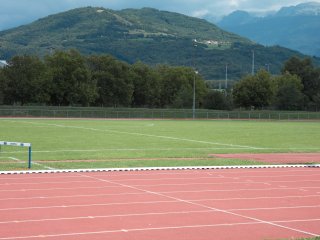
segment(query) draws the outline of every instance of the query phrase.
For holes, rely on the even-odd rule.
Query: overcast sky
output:
[[[278,10],[284,6],[290,6],[305,2],[320,2],[320,0],[0,0],[0,30],[2,30],[31,22],[37,19],[45,16],[79,7],[89,6],[93,6],[109,8],[116,10],[127,8],[134,8],[151,7],[163,10],[177,12],[192,16],[199,17],[209,14],[218,17],[228,14],[236,10],[244,10],[252,12],[262,12]]]

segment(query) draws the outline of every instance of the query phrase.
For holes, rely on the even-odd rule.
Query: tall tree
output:
[[[178,108],[190,108],[193,104],[193,90],[195,84],[195,100],[197,108],[202,106],[204,97],[207,93],[208,90],[206,85],[201,76],[195,72],[192,68],[182,67],[176,67],[160,66],[157,70],[161,77],[161,107],[172,106]]]
[[[9,65],[2,70],[2,75],[1,79],[2,85],[3,102],[6,104],[19,104],[23,105],[29,103],[44,103],[49,102],[49,90],[48,86],[50,82],[50,76],[45,65],[38,57],[34,56],[15,56],[9,61]]]
[[[274,103],[275,107],[281,110],[299,110],[303,108],[304,102],[304,96],[302,92],[303,88],[303,84],[302,86],[301,80],[297,75],[293,75],[287,72],[284,74],[274,78]]]
[[[160,80],[159,76],[156,71],[145,64],[141,62],[137,62],[131,66],[131,73],[130,77],[132,78],[134,87],[132,106],[137,107],[158,107],[160,104],[160,95],[161,91],[160,86]]]
[[[313,102],[315,96],[320,93],[320,70],[316,69],[313,64],[311,59],[310,58],[300,59],[296,57],[292,57],[285,63],[281,73],[285,74],[287,72],[291,73],[289,74],[294,74],[300,77],[302,81],[303,87],[303,93],[307,96],[309,101]]]
[[[95,81],[91,78],[90,73],[85,61],[84,57],[78,52],[74,50],[71,50],[67,52],[57,51],[52,55],[46,57],[46,62],[49,67],[51,71],[52,77],[51,96],[51,100],[52,104],[57,105],[70,105],[81,104],[86,106],[95,101],[97,94],[96,85]]]
[[[264,70],[261,70],[253,76],[249,75],[245,77],[235,84],[233,92],[234,101],[237,106],[247,108],[252,107],[260,109],[269,106],[271,102],[273,93],[272,90],[271,77],[269,73]]]
[[[110,56],[105,55],[103,56],[93,56],[89,57],[88,61],[93,79],[97,82],[98,93],[99,95],[97,101],[99,105],[116,107],[121,106],[126,106],[126,107],[131,105],[133,90],[133,86],[131,78],[129,77],[130,69],[129,65],[125,63],[121,62]]]
[[[209,91],[205,98],[204,104],[204,108],[208,109],[223,110],[231,110],[232,108],[232,99],[229,98],[231,97],[230,95],[220,91],[214,90],[210,90],[212,91]]]

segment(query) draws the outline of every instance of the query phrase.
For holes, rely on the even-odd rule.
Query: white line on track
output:
[[[208,206],[204,204],[194,202],[175,197],[162,193],[147,190],[140,188],[135,187],[125,184],[115,183],[115,182],[88,175],[81,173],[78,174],[80,175],[89,178],[104,182],[111,183],[119,184],[119,186],[123,186],[150,194],[165,197],[171,199],[176,200],[182,203],[188,203],[192,205],[202,207],[206,209],[214,210],[230,215],[236,216],[250,220],[256,221],[256,222],[270,225],[281,228],[290,230],[301,233],[306,234],[313,236],[317,236],[319,235],[311,232],[305,231],[298,229],[289,227],[275,223],[257,218],[252,217],[241,214],[236,213]]]
[[[186,183],[182,183],[164,184],[166,183],[160,184],[136,184],[133,186],[164,186],[168,185],[172,186],[177,185],[181,186],[190,184],[193,185],[210,184],[215,185],[235,183],[254,183],[252,184],[259,183],[293,183],[300,182],[298,183],[305,182],[320,182],[320,180],[315,179],[303,180],[299,181],[287,180],[281,181],[283,180],[255,181],[248,179],[244,179],[240,181],[222,182],[224,183],[216,182],[202,182],[198,183],[196,182]],[[3,185],[27,185],[25,184],[32,185],[52,184],[75,183],[89,183],[94,181],[60,181],[56,182],[52,181],[48,182],[29,182],[23,181],[25,182],[15,182],[11,183],[9,182],[1,183],[0,186]],[[166,180],[189,180],[210,179],[233,179],[235,178],[231,176],[227,177],[229,176],[215,175],[209,174],[207,175],[211,177],[198,177],[190,178],[186,177],[176,178],[166,178]],[[151,178],[147,179],[136,178],[132,179],[122,179],[112,180],[116,182],[121,181],[149,181],[157,181],[162,179],[160,178]],[[18,178],[7,178],[10,179],[17,179],[22,180],[24,179]],[[311,176],[309,175],[294,175],[297,176]],[[283,175],[276,175],[281,177]],[[44,179],[49,179],[47,178],[41,178]],[[5,177],[1,179],[6,179]],[[27,179],[30,180],[30,178]],[[147,176],[149,175],[144,175]],[[34,178],[37,179],[39,178]],[[57,178],[52,178],[55,179]],[[111,185],[114,186],[116,185]]]
[[[0,236],[0,240],[7,240],[20,239],[41,238],[59,237],[76,236],[90,235],[105,234],[111,233],[132,232],[144,231],[165,230],[175,229],[202,228],[218,227],[223,226],[232,226],[249,225],[253,225],[262,224],[258,222],[245,222],[243,223],[223,224],[202,225],[192,225],[180,226],[168,227],[148,228],[127,229],[114,230],[110,230],[91,232],[79,232],[71,233],[43,235],[19,236],[21,237],[7,237],[1,238]]]
[[[9,211],[24,210],[39,209],[43,209],[64,208],[83,208],[90,207],[105,206],[109,206],[130,205],[147,205],[167,203],[177,203],[181,201],[175,200],[168,200],[166,201],[147,201],[129,202],[115,203],[85,204],[65,205],[44,206],[32,207],[10,208],[6,208],[0,209],[0,211]],[[286,206],[276,207],[247,208],[246,208],[224,209],[227,211],[246,211],[267,210],[289,209],[311,208],[320,208],[320,205],[302,205],[300,206]],[[202,199],[200,200],[192,200],[192,202],[197,202],[210,201],[206,199]],[[214,210],[217,211],[219,210]]]
[[[49,182],[27,182],[11,183],[4,183],[0,184],[0,186],[3,185],[33,185],[54,184],[62,184],[79,183],[94,183],[94,181],[90,180],[92,181],[84,180],[86,181],[82,180],[77,180],[79,181],[69,181],[63,182],[65,181]],[[51,188],[46,188],[49,189]]]
[[[170,170],[172,171],[160,171],[146,172],[140,171],[138,176],[150,176],[151,173],[153,177],[154,176],[160,176],[167,175],[171,176],[178,175],[192,176],[195,177],[195,175],[201,173],[201,176],[203,171],[206,171],[210,177],[208,178],[221,178],[221,174],[211,169],[212,170],[205,169],[207,170],[193,170],[189,169],[188,171],[179,171],[181,170],[176,171]],[[266,177],[270,177],[270,173],[283,173],[283,169],[275,168],[273,169],[269,167],[266,171],[265,168],[255,168],[255,172],[263,173],[267,173]],[[42,179],[52,179],[61,178],[61,176],[51,174],[53,175],[29,175],[28,180],[37,179],[35,180]],[[295,173],[300,173],[302,172],[307,174],[310,171],[314,171],[314,168],[307,168],[301,167],[303,168],[290,168],[286,169],[286,172]],[[10,180],[18,180],[16,179],[22,180],[22,176],[12,175],[6,175],[1,177],[1,179]],[[63,178],[79,178],[76,172],[68,172],[68,174],[63,176]],[[120,176],[130,176],[130,179],[122,179],[125,180],[131,180],[135,172],[131,172],[127,173],[123,172]],[[245,169],[241,169],[241,173],[245,174],[246,173],[252,173],[252,169],[247,169],[243,168]],[[238,174],[238,172],[234,172],[228,171],[228,175],[234,174]],[[306,175],[295,174],[294,176],[310,176],[310,174]],[[223,178],[231,178],[231,176],[224,176]],[[200,179],[205,177],[197,177],[194,179]],[[288,176],[286,175],[281,175],[277,174],[276,176]],[[262,177],[260,175],[252,177]],[[315,175],[320,175],[319,173]],[[179,177],[175,179],[180,179]],[[118,179],[114,179],[115,181]],[[168,178],[171,179],[173,178]]]
[[[160,192],[164,194],[167,193],[193,193],[214,192],[230,192],[251,191],[259,191],[280,190],[284,190],[282,187],[273,187],[269,188],[245,188],[225,189],[211,189],[191,190],[167,191],[162,192]],[[0,192],[19,192],[38,191],[47,191],[54,190],[52,191],[60,190],[57,188],[47,189],[43,189],[42,188],[38,189],[26,189],[10,190],[12,189],[4,190],[0,190]],[[319,189],[320,187],[320,186],[312,187],[305,186],[303,187],[291,187],[285,188],[285,190],[299,190],[302,189],[304,190],[309,189]],[[93,187],[93,189],[104,189],[109,187],[107,186],[105,187]],[[133,194],[129,192],[125,194]],[[133,185],[131,186],[134,187],[139,188]],[[120,195],[124,195],[122,192]],[[117,195],[115,194],[109,194],[112,195]],[[63,190],[67,190],[65,189],[60,189]],[[73,188],[71,189],[75,189],[77,188]],[[108,186],[111,187],[113,186]]]
[[[178,215],[183,214],[204,213],[208,213],[221,212],[218,210],[212,210],[207,210],[181,211],[159,212],[134,213],[122,214],[99,215],[83,216],[70,217],[54,218],[30,219],[13,220],[5,221],[1,221],[0,224],[22,223],[39,222],[56,221],[69,220],[92,219],[112,218],[121,217],[145,216],[168,215],[174,215],[172,214]],[[303,206],[289,207],[267,208],[263,208],[241,209],[225,209],[225,211],[245,211],[268,210],[291,209],[296,209],[311,208],[320,207],[319,205],[315,205],[317,206]],[[270,221],[273,222],[287,222],[298,221],[296,220],[281,220],[277,221]],[[158,203],[176,203],[179,201],[162,201],[164,202],[159,201]],[[298,220],[301,221],[310,221],[310,219],[304,219],[302,220]],[[312,221],[319,221],[320,219],[312,219]],[[137,203],[132,203],[135,204]],[[145,203],[140,203],[143,204]]]
[[[228,226],[232,227],[233,226],[256,225],[263,224],[263,222],[249,221],[250,222],[232,223],[217,224],[199,225],[187,225],[168,227],[141,228],[131,229],[126,229],[110,230],[91,232],[77,232],[71,233],[43,235],[33,235],[29,236],[13,237],[8,237],[0,238],[0,240],[26,239],[35,238],[41,238],[62,237],[74,236],[93,235],[99,235],[111,233],[132,232],[146,231],[165,230],[184,229],[205,228],[219,227]],[[309,221],[319,221],[320,219],[311,219],[309,220],[303,220],[281,221],[275,221],[274,220],[273,225],[279,225],[276,223],[304,222]],[[289,228],[288,228],[286,229],[293,230]]]
[[[67,195],[47,196],[29,197],[9,198],[4,198],[0,199],[0,201],[17,200],[26,200],[45,199],[52,199],[73,198],[83,198],[98,197],[102,197],[106,196],[107,197],[111,196],[128,195],[141,195],[142,193],[123,193],[119,194],[102,194],[82,195]],[[277,196],[256,197],[244,198],[245,197],[232,198],[211,198],[199,199],[195,199],[189,200],[195,202],[200,201],[198,202],[205,201],[228,201],[241,200],[245,200],[274,199],[278,199],[299,198],[320,197],[320,192],[317,193],[312,195],[297,195]]]
[[[123,214],[101,215],[91,216],[89,216],[71,217],[57,218],[35,219],[16,220],[6,221],[0,222],[0,224],[20,223],[33,222],[57,221],[66,220],[70,220],[89,219],[110,218],[117,217],[123,217],[142,216],[162,215],[181,214],[200,213],[202,213],[217,212],[213,210],[202,210],[200,211],[183,211],[163,212],[155,212],[143,213]]]

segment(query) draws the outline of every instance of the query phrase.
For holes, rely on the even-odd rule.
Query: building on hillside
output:
[[[2,68],[8,65],[8,63],[4,60],[0,60],[0,68]]]

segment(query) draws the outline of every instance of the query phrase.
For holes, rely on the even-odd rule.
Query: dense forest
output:
[[[109,55],[94,55],[86,56],[74,50],[57,51],[42,58],[28,55],[15,56],[9,61],[9,65],[0,70],[0,105],[38,105],[61,106],[88,106],[121,107],[175,108],[191,108],[193,104],[193,90],[195,85],[196,108],[217,109],[231,109],[235,108],[256,109],[305,110],[320,110],[320,68],[315,67],[310,59],[291,58],[283,64],[282,74],[275,76],[265,70],[261,70],[254,75],[247,75],[234,84],[232,88],[221,90],[210,89],[200,74],[190,67],[174,67],[166,65],[149,66],[141,62],[130,64],[123,62]]]

